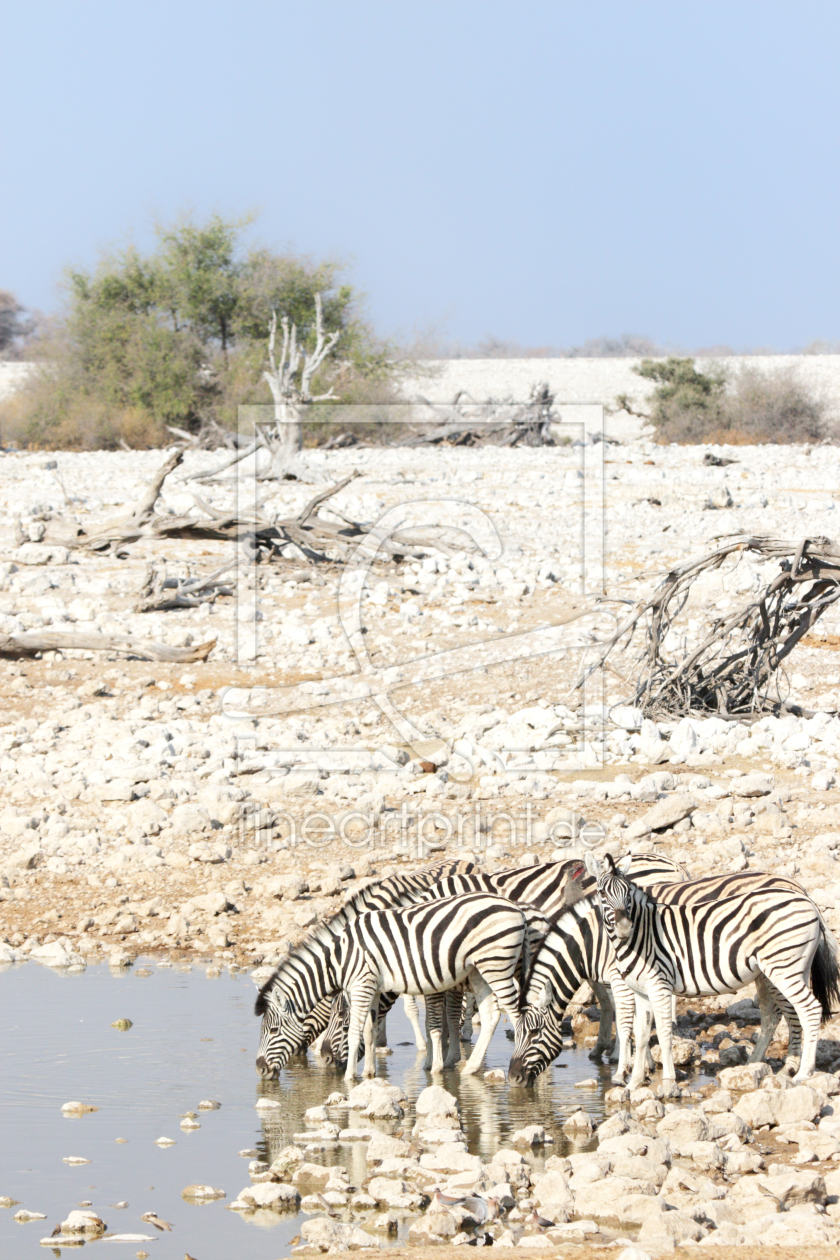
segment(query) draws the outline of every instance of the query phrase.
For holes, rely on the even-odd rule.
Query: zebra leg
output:
[[[662,1082],[676,1081],[675,1068],[673,1058],[673,1026],[672,1021],[673,993],[658,976],[652,976],[648,981],[648,1000],[652,1008],[662,1059]],[[631,1085],[640,1084],[643,1076],[637,1081],[637,1074],[643,1074],[644,1053],[640,1053],[640,1046],[637,1044],[633,1075]]]
[[[655,1066],[650,1049],[650,1041],[653,1025],[653,1013],[649,1000],[636,993],[635,998],[635,1011],[633,1023],[633,1036],[637,1054],[644,1053],[646,1075],[651,1075]]]
[[[312,1052],[320,1055],[321,1053],[324,1042],[326,1040],[328,1029],[324,1029],[315,1039],[310,1046]]]
[[[444,1060],[442,1042],[442,1030],[444,1011],[444,995],[440,993],[433,993],[425,996],[427,1045],[426,1060],[424,1066],[428,1071],[429,1067],[433,1073],[443,1072]]]
[[[373,1022],[371,1009],[376,989],[374,978],[365,976],[353,984],[347,994],[350,1006],[347,1048],[347,1063],[345,1073],[345,1080],[355,1081],[359,1046],[364,1035],[365,1059],[363,1074],[366,1076],[375,1074]]]
[[[790,1002],[762,975],[756,977],[756,987],[759,992],[759,1005],[762,1011],[762,1030],[757,1047],[761,1044],[764,1033],[764,1009],[761,1002],[760,985],[765,986],[772,1009],[770,1017],[772,1021],[767,1037],[767,1046],[770,1042],[781,1017],[784,1016],[788,1026],[788,1049],[782,1072],[791,1076],[800,1068],[802,1031],[797,1014]],[[762,1056],[766,1049],[766,1045],[762,1045]]]
[[[799,1067],[792,1080],[797,1083],[805,1080],[814,1072],[817,1043],[822,1017],[820,1005],[810,988],[806,979],[797,974],[785,974],[770,963],[765,972],[767,980],[792,1007],[801,1028],[801,1055]]]
[[[463,1001],[463,992],[461,986],[447,992],[444,997],[444,1004],[445,1018],[444,1027],[447,1042],[444,1063],[444,1068],[451,1068],[457,1065],[461,1058],[460,1037],[461,1012]]]
[[[591,986],[599,1006],[600,1018],[598,1035],[596,1043],[589,1055],[590,1060],[600,1060],[605,1052],[609,1053],[611,1062],[613,1060],[613,1053],[617,1051],[617,1044],[613,1043],[612,1031],[614,1015],[614,1009],[611,991],[609,985],[602,981],[592,981]]]
[[[475,996],[471,988],[467,987],[464,991],[463,998],[462,1017],[462,1021],[459,1034],[459,1040],[471,1043],[473,1035],[473,1026],[472,1022],[477,1010]]]
[[[475,995],[481,1023],[480,1033],[476,1044],[467,1062],[462,1070],[462,1075],[473,1075],[480,1068],[486,1052],[499,1021],[499,1008],[492,990],[481,975],[473,969],[469,974],[468,979]]]
[[[412,1027],[415,1039],[416,1045],[418,1051],[426,1052],[427,1046],[422,1030],[419,1018],[419,1012],[416,998],[412,995],[408,994],[404,994],[402,999],[405,1013]]]
[[[748,1062],[757,1062],[763,1060],[768,1047],[772,1041],[779,1023],[782,1012],[776,1001],[776,993],[763,974],[759,973],[756,977],[756,991],[761,1018],[760,1032]]]
[[[631,1064],[632,1048],[632,1034],[636,1008],[634,995],[618,973],[614,971],[610,974],[610,982],[616,1021],[616,1029],[619,1053],[617,1064],[612,1076],[613,1083],[624,1084]]]

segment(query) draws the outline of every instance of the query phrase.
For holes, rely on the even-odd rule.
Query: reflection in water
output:
[[[155,1260],[182,1260],[185,1251],[202,1259],[247,1254],[248,1260],[271,1260],[288,1253],[304,1217],[263,1211],[246,1216],[225,1210],[237,1193],[249,1184],[248,1163],[238,1152],[256,1150],[268,1162],[308,1128],[303,1113],[346,1087],[340,1074],[317,1057],[295,1059],[276,1081],[261,1081],[254,1069],[259,1023],[252,1015],[254,987],[247,974],[224,975],[211,981],[200,970],[160,969],[151,961],[154,974],[140,981],[130,970],[112,975],[106,966],[90,966],[83,975],[67,976],[30,963],[0,972],[0,1192],[48,1218],[23,1227],[12,1220],[13,1211],[0,1211],[0,1255],[25,1255],[83,1200],[88,1200],[113,1231],[149,1233],[141,1214],[152,1210],[175,1226],[156,1240]],[[330,1111],[340,1126],[373,1128],[410,1137],[415,1118],[410,1106],[427,1084],[438,1083],[457,1096],[469,1150],[487,1161],[526,1125],[544,1125],[556,1143],[528,1156],[538,1170],[547,1154],[576,1150],[562,1135],[563,1119],[583,1105],[596,1123],[603,1115],[603,1094],[610,1084],[608,1066],[593,1066],[584,1047],[567,1053],[531,1087],[514,1087],[449,1071],[436,1078],[424,1071],[400,1005],[389,1018],[390,1055],[377,1055],[377,1074],[405,1090],[409,1104],[404,1121],[372,1121],[353,1111]],[[368,1175],[365,1142],[338,1142],[305,1157],[315,1163],[345,1165],[352,1185],[361,1186]],[[488,1052],[485,1068],[506,1068],[513,1048],[501,1022]],[[194,1182],[223,1188],[227,1198],[199,1206],[185,1203],[180,1192]],[[200,1129],[181,1131],[179,1118],[204,1098],[219,1099],[221,1110],[199,1112]],[[70,1098],[92,1103],[100,1110],[70,1120],[60,1109]],[[62,1163],[68,1155],[82,1155],[92,1163],[75,1168]],[[280,1105],[264,1112],[254,1108],[259,1097],[274,1100]],[[125,1033],[111,1027],[119,1016],[133,1020]],[[575,1089],[575,1082],[595,1077],[599,1087]],[[154,1144],[163,1135],[175,1140],[165,1149]]]
[[[413,1045],[410,1027],[399,1006],[389,1016],[388,1034],[392,1053],[377,1056],[377,1076],[401,1087],[407,1096],[405,1121],[374,1121],[360,1117],[359,1111],[330,1110],[331,1119],[343,1127],[375,1128],[385,1133],[409,1136],[414,1116],[407,1108],[429,1084],[440,1084],[459,1099],[462,1127],[470,1151],[488,1162],[499,1149],[511,1143],[514,1132],[529,1125],[540,1125],[555,1139],[546,1154],[583,1149],[579,1144],[570,1142],[562,1133],[562,1123],[574,1111],[583,1106],[596,1122],[604,1116],[603,1093],[611,1084],[607,1065],[594,1065],[583,1048],[564,1052],[561,1060],[529,1087],[485,1080],[482,1075],[463,1077],[454,1069],[435,1076],[423,1068],[424,1057]],[[316,1056],[292,1059],[277,1079],[258,1082],[257,1094],[281,1105],[262,1114],[264,1159],[271,1161],[289,1144],[308,1127],[303,1115],[308,1108],[321,1105],[332,1092],[348,1093],[348,1087],[340,1073]],[[328,1165],[344,1162],[352,1179],[365,1175],[364,1144],[353,1141],[330,1144],[313,1158]],[[513,1046],[500,1024],[487,1055],[485,1070],[507,1066]],[[575,1088],[576,1082],[595,1077],[599,1082],[598,1088]],[[535,1167],[542,1165],[543,1152],[534,1152]]]

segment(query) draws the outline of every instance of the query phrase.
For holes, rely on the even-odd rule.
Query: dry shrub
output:
[[[163,423],[138,407],[115,408],[104,402],[69,389],[62,378],[46,368],[40,368],[12,395],[0,402],[0,439],[4,445],[14,443],[21,447],[74,450],[115,449],[123,442],[134,448],[160,447],[171,439]]]
[[[764,370],[746,363],[733,373],[716,364],[701,373],[693,359],[671,358],[665,361],[644,360],[634,371],[643,378],[656,381],[650,418],[660,442],[686,444],[796,444],[838,439],[838,430],[830,415],[828,404],[802,378],[798,371],[789,367]],[[626,405],[626,400],[618,399],[619,405]]]
[[[745,364],[740,368],[724,398],[723,410],[725,423],[722,432],[729,435],[716,440],[737,444],[757,443],[786,444],[817,442],[825,438],[836,438],[837,434],[830,423],[827,404],[811,390],[794,369],[762,370]]]

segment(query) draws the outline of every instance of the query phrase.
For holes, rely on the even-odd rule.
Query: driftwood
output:
[[[424,431],[402,440],[401,445],[439,444],[462,445],[534,446],[555,444],[549,426],[557,419],[553,412],[554,396],[546,383],[532,387],[530,401],[524,404],[515,404],[512,400],[492,401],[478,405],[464,390],[458,393],[450,406],[429,403],[424,397],[418,396],[411,401],[434,410],[436,422]]]
[[[0,634],[0,655],[17,657],[49,651],[84,650],[117,652],[146,659],[179,663],[191,663],[205,660],[216,644],[214,640],[186,648],[174,648],[148,640],[136,639],[130,636],[117,636],[65,631],[36,630],[14,634]]]
[[[830,604],[840,601],[840,545],[822,537],[794,541],[737,535],[709,554],[672,570],[649,597],[639,601],[580,680],[578,686],[621,644],[628,647],[636,630],[644,625],[647,643],[634,671],[639,680],[633,702],[649,717],[715,714],[725,717],[751,716],[791,708],[779,690],[777,670]],[[686,604],[693,584],[701,574],[719,567],[729,556],[747,552],[778,564],[780,572],[751,601],[735,613],[715,621],[701,643],[681,660],[669,659],[663,643]]]
[[[165,478],[182,462],[183,450],[171,452],[132,512],[92,534],[78,532],[71,536],[62,533],[61,540],[65,546],[98,551],[115,549],[138,540],[173,537],[247,542],[254,551],[272,559],[291,543],[297,548],[296,563],[342,564],[351,558],[375,527],[373,523],[358,522],[330,507],[335,522],[317,514],[317,510],[358,475],[355,471],[338,483],[321,489],[295,517],[269,520],[258,510],[244,514],[215,509],[193,493],[192,498],[203,515],[181,515],[157,514],[154,509]],[[402,529],[377,542],[378,549],[386,558],[421,557],[434,550],[452,555],[458,548],[449,545],[442,534],[416,529]],[[197,595],[201,587],[195,586],[190,590],[182,590],[184,596]],[[172,608],[192,605],[173,603]]]
[[[221,595],[231,596],[235,593],[232,587],[219,581],[222,575],[235,568],[237,563],[234,559],[205,578],[184,579],[168,576],[165,565],[150,564],[147,569],[139,601],[133,610],[137,613],[199,607],[202,603],[212,603]]]

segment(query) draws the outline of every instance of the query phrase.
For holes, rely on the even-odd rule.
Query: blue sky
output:
[[[260,213],[250,236],[274,246],[347,259],[377,328],[391,336],[429,328],[466,344],[489,334],[531,345],[570,345],[598,335],[635,331],[673,345],[797,348],[816,338],[840,337],[840,109],[840,5],[819,0],[670,0],[515,0],[306,0],[107,0],[7,0],[2,19],[0,65],[3,125],[0,283],[29,305],[54,310],[63,266],[91,266],[103,245],[152,244],[152,225],[191,209],[195,215]]]

